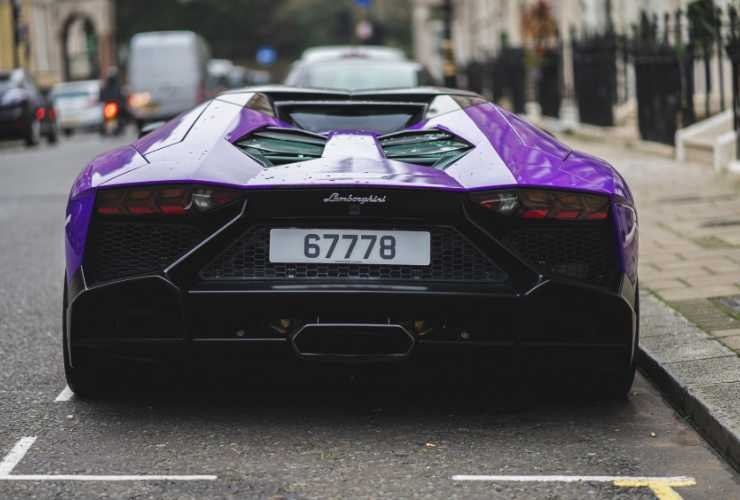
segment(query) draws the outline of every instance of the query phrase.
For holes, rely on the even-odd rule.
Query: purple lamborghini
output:
[[[272,86],[247,89],[224,94],[180,116],[136,142],[93,159],[72,186],[66,216],[66,274],[64,298],[64,361],[69,386],[82,397],[100,394],[122,369],[142,362],[189,363],[204,374],[208,359],[250,366],[281,361],[300,367],[344,370],[349,367],[420,366],[431,359],[460,360],[459,366],[534,366],[548,362],[563,371],[573,369],[605,395],[625,396],[633,380],[638,336],[637,219],[632,196],[623,178],[606,162],[571,149],[530,124],[470,92],[432,88],[350,92]]]

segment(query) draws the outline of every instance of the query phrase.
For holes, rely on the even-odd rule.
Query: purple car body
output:
[[[78,275],[85,262],[97,193],[103,190],[162,185],[204,185],[237,190],[248,198],[253,192],[304,189],[330,190],[340,192],[378,189],[387,192],[419,190],[426,192],[470,193],[534,189],[590,194],[608,198],[613,230],[617,272],[623,279],[610,291],[633,313],[636,307],[638,238],[634,202],[628,186],[618,172],[605,161],[571,149],[523,119],[469,93],[439,89],[419,89],[357,93],[325,92],[277,87],[261,87],[222,95],[176,118],[132,144],[98,156],[77,177],[70,193],[66,222],[66,273],[69,286],[75,289],[69,299],[91,287]],[[355,128],[321,131],[327,142],[320,157],[300,162],[267,167],[235,146],[237,142],[258,130],[299,128],[283,116],[250,105],[256,96],[264,96],[273,103],[282,98],[292,100],[383,100],[405,101],[425,100],[425,115],[405,125],[398,133],[441,131],[470,144],[470,151],[443,169],[387,158],[380,144],[383,133]],[[630,336],[630,357],[636,340],[636,314]]]

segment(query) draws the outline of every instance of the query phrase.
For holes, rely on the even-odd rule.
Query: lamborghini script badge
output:
[[[353,203],[362,205],[369,204],[382,204],[386,203],[386,196],[373,195],[361,196],[357,196],[350,194],[341,194],[336,192],[323,199],[323,203]]]

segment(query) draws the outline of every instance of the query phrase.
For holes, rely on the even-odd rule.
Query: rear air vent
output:
[[[294,129],[269,127],[261,129],[251,133],[237,141],[235,145],[248,155],[266,167],[270,167],[320,158],[322,156],[327,139],[321,135]]]
[[[425,131],[403,132],[385,135],[379,138],[380,145],[383,149],[385,156],[389,159],[442,169],[446,168],[467,154],[473,147],[470,143],[450,133],[435,129]]]

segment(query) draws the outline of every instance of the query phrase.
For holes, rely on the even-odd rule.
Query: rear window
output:
[[[194,79],[198,77],[199,73],[197,65],[196,49],[190,43],[170,43],[164,42],[159,44],[147,43],[133,44],[130,59],[130,79],[135,80],[159,80],[163,79],[176,80],[182,78]]]
[[[339,62],[327,64],[318,64],[305,67],[299,79],[301,86],[320,88],[349,90],[353,91],[362,90],[411,87],[418,85],[418,71],[416,65],[404,64],[374,64],[368,60],[362,63],[353,62]]]
[[[421,119],[425,109],[425,104],[409,103],[371,103],[341,102],[330,103],[312,102],[303,103],[295,102],[277,102],[276,106],[278,111],[279,118],[307,131],[321,133],[333,130],[360,130],[384,134],[400,130]]]
[[[92,85],[86,84],[88,85],[66,85],[60,88],[55,88],[52,92],[51,96],[53,100],[97,97],[99,94],[99,89]]]

